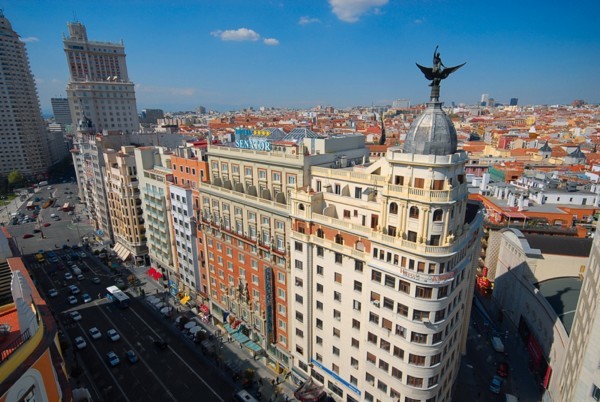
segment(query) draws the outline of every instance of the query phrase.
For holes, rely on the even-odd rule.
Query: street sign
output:
[[[97,232],[98,235],[102,236],[103,234],[103,230],[99,229]]]

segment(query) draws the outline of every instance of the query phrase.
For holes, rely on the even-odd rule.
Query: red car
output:
[[[32,234],[26,233],[28,234],[25,234],[21,237],[24,239],[28,239],[34,237],[34,235]]]
[[[499,362],[497,365],[497,374],[501,377],[505,378],[508,376],[509,368],[508,363],[504,362]]]
[[[44,223],[43,225],[44,227],[48,227],[52,224],[48,223]]]

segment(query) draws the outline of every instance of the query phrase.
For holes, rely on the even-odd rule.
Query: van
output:
[[[498,337],[492,337],[491,339],[491,343],[493,348],[496,352],[503,353],[504,353],[504,346],[500,338]]]
[[[234,399],[235,401],[244,402],[257,402],[259,401],[250,394],[250,393],[245,390],[241,390],[234,395]]]

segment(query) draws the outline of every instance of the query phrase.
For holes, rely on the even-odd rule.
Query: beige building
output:
[[[105,181],[107,189],[108,206],[111,220],[115,245],[113,249],[121,260],[126,260],[132,257],[134,264],[144,264],[148,253],[146,242],[146,231],[142,214],[142,202],[140,193],[138,175],[134,152],[135,146],[122,146],[120,150],[108,149],[103,153],[106,170],[106,176]]]
[[[584,274],[582,288],[575,314],[574,320],[566,353],[565,363],[559,379],[559,397],[555,400],[566,401],[600,401],[600,364],[599,360],[600,352],[600,309],[598,308],[600,300],[600,236],[596,236],[593,242],[588,264]]]
[[[456,133],[449,118],[441,111],[441,103],[432,101],[411,128],[403,147],[390,147],[385,156],[372,163],[354,163],[312,168],[310,185],[291,193],[292,232],[290,246],[291,278],[289,282],[292,347],[294,373],[304,379],[311,378],[340,401],[451,401],[452,386],[457,377],[461,354],[465,353],[474,277],[479,250],[482,218],[477,206],[469,203],[465,176],[466,152],[456,150]]]
[[[173,257],[174,249],[170,228],[170,207],[168,183],[172,181],[171,162],[171,153],[166,148],[150,146],[139,147],[134,150],[135,162],[138,171],[139,187],[142,204],[142,214],[144,222],[147,248],[151,266],[163,274],[166,280],[168,270],[175,274]]]

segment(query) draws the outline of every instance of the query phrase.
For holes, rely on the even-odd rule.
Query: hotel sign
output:
[[[270,136],[270,132],[266,130],[235,129],[235,143],[236,147],[244,149],[249,149],[263,151],[272,151],[271,143],[268,139],[268,136]],[[255,137],[262,137],[260,139]]]

